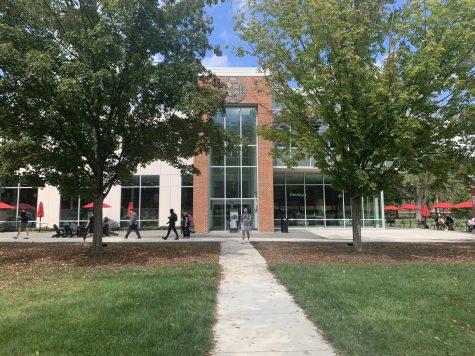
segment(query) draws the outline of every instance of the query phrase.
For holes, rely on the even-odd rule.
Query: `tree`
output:
[[[426,204],[430,206],[440,201],[452,203],[458,203],[470,199],[469,189],[470,183],[469,173],[473,171],[470,165],[463,165],[450,167],[446,170],[445,161],[438,165],[447,172],[443,174],[440,171],[438,175],[431,174],[429,171],[417,174],[405,174],[402,181],[394,187],[389,187],[385,192],[385,199],[388,204],[414,203],[420,207]],[[451,213],[457,217],[464,216],[465,212],[458,210],[453,210]],[[421,220],[421,210],[416,210],[416,219]]]
[[[399,172],[416,172],[425,170],[426,162],[448,157],[453,160],[459,152],[454,138],[461,128],[468,109],[473,110],[474,27],[473,14],[473,0],[451,1],[408,1],[397,6],[395,1],[371,0],[318,0],[312,1],[290,0],[279,1],[265,0],[249,0],[237,17],[237,28],[241,33],[241,38],[249,43],[251,49],[238,51],[257,56],[273,94],[283,110],[275,119],[275,125],[261,128],[260,135],[281,145],[272,152],[292,166],[307,155],[313,157],[318,168],[324,173],[332,176],[334,187],[348,192],[351,197],[354,248],[361,252],[361,197],[377,193],[398,179]]]
[[[102,251],[102,202],[112,187],[130,178],[138,165],[145,165],[155,160],[163,160],[186,172],[197,172],[194,167],[184,164],[182,160],[207,151],[213,142],[218,150],[224,134],[213,124],[212,119],[204,120],[205,115],[211,118],[224,104],[224,92],[215,77],[202,66],[201,60],[211,48],[207,37],[211,30],[211,20],[204,15],[204,6],[216,4],[218,0],[167,0],[158,2],[154,0],[5,0],[0,3],[0,134],[7,140],[0,148],[1,173],[26,176],[38,186],[48,184],[58,187],[62,195],[90,197],[94,202],[94,225],[93,252]]]

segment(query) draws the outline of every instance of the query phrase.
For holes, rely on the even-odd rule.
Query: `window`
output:
[[[257,146],[256,131],[257,109],[253,107],[227,107],[224,115],[215,116],[215,121],[249,143],[245,145],[239,145],[235,151],[227,153],[222,159],[214,156],[211,151],[209,177],[210,206],[210,223],[211,229],[227,229],[229,225],[229,215],[237,210],[241,214],[243,208],[247,207],[252,215],[252,226],[257,228]]]
[[[186,175],[181,177],[182,181],[181,186],[181,205],[182,215],[184,212],[191,213],[192,213],[193,209],[193,176],[191,175]]]
[[[128,217],[127,215],[129,206],[133,206],[133,207],[137,213],[139,226],[159,226],[159,213],[160,177],[157,175],[134,175],[129,185],[121,186],[121,205],[120,209],[121,225],[126,226],[128,223]]]

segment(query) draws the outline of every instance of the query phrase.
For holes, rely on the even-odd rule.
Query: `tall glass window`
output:
[[[280,227],[281,219],[288,219],[289,226],[300,227],[351,227],[351,203],[348,195],[343,192],[334,190],[331,186],[331,178],[315,172],[299,171],[276,171],[274,175],[274,222],[276,228]],[[381,197],[364,197],[362,201],[362,225],[368,227],[382,227]]]
[[[59,223],[60,227],[68,225],[72,222],[79,224],[86,224],[89,217],[92,213],[92,209],[86,209],[81,207],[89,202],[83,200],[79,197],[71,198],[60,196],[60,206]]]
[[[257,146],[256,131],[257,109],[253,107],[227,107],[224,115],[216,115],[215,122],[246,141],[248,145],[239,145],[235,151],[227,154],[222,158],[214,156],[211,151],[209,176],[210,208],[210,229],[223,230],[229,228],[230,216],[236,212],[241,215],[243,208],[248,208],[252,216],[252,227],[256,229],[258,225],[257,216]]]
[[[0,181],[0,187],[4,187],[0,191],[0,201],[14,207],[13,209],[0,209],[0,228],[16,228],[18,224],[17,217],[20,210],[26,210],[30,215],[30,226],[35,226],[36,210],[38,202],[37,200],[38,192],[37,188],[33,188],[27,179],[22,179],[18,182],[17,180],[10,180],[6,179]]]
[[[140,226],[159,226],[158,213],[159,215],[159,195],[160,191],[159,184],[159,175],[135,175],[129,185],[121,186],[121,225],[126,226],[128,219],[127,213],[129,205],[132,205],[137,213]]]
[[[182,215],[184,212],[191,213],[192,213],[193,207],[193,176],[191,175],[184,175],[186,176],[182,176],[181,191],[181,209]]]

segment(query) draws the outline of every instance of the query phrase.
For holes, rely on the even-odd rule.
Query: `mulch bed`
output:
[[[346,243],[293,242],[253,242],[253,244],[268,262],[283,263],[326,264],[356,264],[389,263],[439,262],[446,263],[475,263],[475,243],[363,243],[363,253],[359,254],[353,251],[353,248]]]
[[[182,265],[194,263],[219,263],[220,242],[184,243],[175,243],[138,243],[134,244],[124,243],[109,243],[103,254],[91,255],[88,251],[89,244],[79,243],[0,243],[0,269],[18,269],[36,267],[137,267],[157,265]],[[428,262],[467,263],[475,263],[475,243],[365,243],[361,254],[354,252],[353,248],[344,243],[298,242],[253,242],[253,244],[268,262],[287,263],[326,264],[331,263],[354,264]]]
[[[0,269],[16,269],[36,267],[71,267],[75,266],[94,267],[138,267],[154,265],[182,265],[194,263],[219,263],[220,244],[216,242],[208,243],[138,243],[133,244],[123,243],[110,243],[104,249],[104,253],[97,255],[91,255],[88,251],[89,244],[79,243],[0,243]]]

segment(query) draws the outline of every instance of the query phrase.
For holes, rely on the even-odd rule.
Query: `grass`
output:
[[[12,271],[0,270],[0,349],[3,355],[63,355],[67,354],[108,355],[201,355],[209,353],[213,346],[211,328],[215,321],[215,306],[219,269],[219,265],[211,263],[181,266],[151,267],[136,269],[61,268],[35,269],[30,273],[18,275]]]
[[[473,355],[475,348],[475,264],[462,264],[350,265],[314,265],[292,264],[272,264],[271,269],[284,283],[310,318],[322,329],[327,339],[338,349],[347,355]]]

